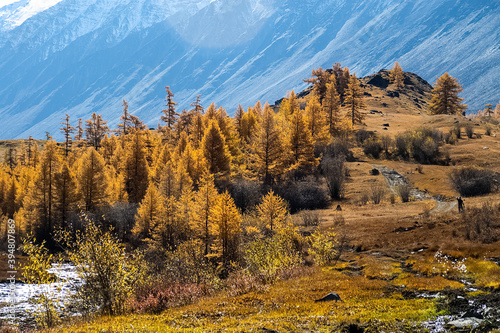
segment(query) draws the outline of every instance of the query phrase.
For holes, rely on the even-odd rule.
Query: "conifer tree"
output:
[[[83,139],[84,131],[82,118],[79,118],[75,133],[74,141],[75,141],[80,145],[82,144],[80,144]]]
[[[269,104],[265,103],[262,119],[257,128],[252,136],[250,151],[250,167],[255,174],[261,179],[263,180],[265,185],[271,185],[275,177],[276,177],[283,172],[284,160],[284,156],[282,134],[275,118],[274,112],[270,108]]]
[[[290,162],[291,166],[288,171],[294,172],[299,170],[307,172],[310,172],[312,167],[316,166],[318,162],[314,157],[314,142],[312,136],[301,111],[298,110],[292,114],[290,122],[290,130],[288,137],[287,147],[290,153]]]
[[[176,133],[179,137],[181,133],[185,133],[189,135],[191,132],[191,124],[195,115],[196,114],[192,111],[188,111],[184,109],[183,109],[179,117],[178,121],[176,125]]]
[[[107,193],[108,180],[106,176],[106,168],[104,159],[101,154],[89,147],[77,162],[76,183],[77,181],[77,193],[82,203],[82,208],[86,211],[93,211],[105,205],[107,200]]]
[[[499,101],[495,108],[494,113],[495,117],[500,117],[500,101]]]
[[[117,202],[128,202],[128,194],[125,187],[125,182],[123,174],[116,172],[116,169],[111,165],[107,165],[106,172],[106,176],[108,183],[106,195],[107,199],[107,204],[112,205]]]
[[[191,126],[192,130],[192,134],[191,135],[194,146],[197,148],[199,147],[203,138],[205,131],[205,125],[204,116],[201,114],[196,114],[193,119]]]
[[[26,230],[36,232],[35,236],[41,241],[45,240],[51,242],[50,234],[54,226],[56,212],[54,207],[55,199],[55,177],[60,160],[55,141],[49,141],[45,146],[35,171],[35,177],[23,202],[24,210],[24,218],[26,222]]]
[[[60,124],[64,126],[60,129],[63,134],[64,134],[65,144],[65,156],[67,157],[70,151],[71,151],[72,143],[72,135],[75,131],[74,127],[72,127],[69,121],[70,116],[67,114],[65,114],[65,118],[63,118],[63,122]]]
[[[86,139],[89,145],[93,146],[96,150],[100,148],[101,142],[109,130],[108,126],[106,121],[103,121],[101,115],[99,115],[94,112],[89,120],[86,120],[86,126],[85,131]]]
[[[363,100],[363,92],[358,79],[354,73],[350,79],[348,87],[346,93],[345,101],[348,111],[349,116],[351,120],[352,125],[361,124],[365,116],[360,111],[366,107]]]
[[[9,169],[13,170],[17,165],[17,150],[14,148],[10,147],[5,151],[4,158],[4,163]]]
[[[257,206],[257,216],[263,227],[268,230],[273,231],[284,226],[289,214],[287,205],[285,201],[271,190],[262,198],[262,202]]]
[[[493,107],[492,109],[493,105],[491,104],[487,104],[485,105],[484,114],[487,115],[490,119],[493,113]]]
[[[54,205],[57,212],[58,219],[60,222],[62,227],[65,228],[68,217],[69,212],[73,210],[78,198],[76,192],[76,184],[75,175],[69,167],[67,160],[61,164],[58,171],[55,176],[54,189],[54,196],[55,200]]]
[[[230,262],[236,258],[238,235],[239,237],[241,222],[241,216],[234,203],[234,201],[227,191],[218,196],[211,210],[210,222],[211,232],[215,239],[214,249],[217,255],[221,258],[223,266],[226,270],[229,266]]]
[[[215,204],[218,194],[214,184],[214,176],[206,171],[200,180],[198,187],[198,190],[194,197],[193,216],[190,222],[191,229],[197,238],[200,238],[204,244],[204,252],[205,256],[208,255],[212,239],[210,231],[211,230],[210,221],[211,221],[212,209]]]
[[[158,157],[154,162],[151,173],[150,172],[151,180],[157,186],[159,186],[161,179],[162,179],[163,171],[166,165],[171,159],[170,149],[168,145],[166,145],[161,148],[161,151]]]
[[[176,200],[172,197],[166,197],[163,202],[159,217],[155,222],[155,224],[152,230],[152,237],[157,247],[170,251],[174,251],[177,247],[183,237],[183,233],[184,231],[179,224],[178,212],[177,211]]]
[[[394,66],[390,71],[390,80],[395,84],[397,89],[403,88],[404,84],[404,74],[402,69],[399,63],[395,62]]]
[[[318,97],[314,92],[310,97],[307,103],[306,110],[306,120],[308,128],[312,136],[313,140],[315,144],[326,145],[329,140],[329,131],[327,122],[326,115],[323,111]]]
[[[139,206],[135,219],[135,224],[132,230],[133,234],[140,239],[152,238],[153,228],[160,222],[158,222],[162,217],[165,201],[165,197],[160,194],[153,182],[149,182],[147,191]]]
[[[336,62],[332,69],[334,76],[335,74],[336,86],[341,101],[343,101],[348,85],[349,81],[349,77],[347,75],[347,77],[344,75],[349,73],[349,72],[348,68],[342,69],[341,64]]]
[[[121,117],[120,118],[120,122],[118,125],[118,132],[123,135],[127,135],[129,133],[129,129],[131,126],[131,122],[130,115],[128,112],[128,103],[124,98],[123,101],[123,113]]]
[[[130,203],[139,203],[145,195],[148,184],[149,170],[146,155],[144,137],[144,133],[141,131],[134,131],[129,142],[127,143],[124,161],[123,171],[124,171],[125,186],[127,191]]]
[[[320,103],[322,103],[324,98],[325,98],[327,89],[326,84],[329,82],[330,78],[330,74],[325,70],[320,67],[317,69],[313,69],[312,72],[312,78],[305,79],[302,81],[313,84],[313,90],[317,95],[319,99]]]
[[[431,114],[462,114],[466,109],[468,105],[462,104],[463,98],[458,97],[458,95],[462,90],[462,86],[459,84],[457,79],[452,77],[447,72],[439,77],[436,82],[432,91],[432,96],[430,104],[430,108]]]
[[[289,120],[294,113],[299,110],[300,110],[300,108],[295,92],[292,90],[288,97],[284,99],[283,100],[280,106],[279,112],[282,118],[286,120]]]
[[[255,131],[256,129],[257,123],[257,119],[256,115],[253,111],[251,107],[247,112],[243,114],[241,126],[241,138],[244,143],[249,143],[251,137]]]
[[[3,214],[9,218],[13,218],[15,213],[20,207],[18,199],[18,192],[19,194],[18,185],[15,176],[11,176],[9,182],[5,184],[5,192],[4,197],[2,201],[2,210]]]
[[[192,111],[193,111],[195,115],[202,115],[204,110],[203,106],[201,105],[201,101],[200,99],[201,95],[197,95],[196,98],[196,100],[191,104],[189,105],[193,107]]]
[[[245,112],[241,104],[239,104],[235,113],[234,119],[235,125],[236,130],[241,140],[242,139],[243,139],[242,131],[243,129],[243,120],[245,113]]]
[[[336,80],[333,74],[330,80],[326,85],[326,91],[325,98],[323,101],[323,109],[327,116],[328,129],[331,136],[334,136],[338,134],[338,124],[340,120],[340,97],[338,93],[336,84]]]
[[[226,144],[225,139],[220,130],[217,122],[212,120],[208,125],[203,138],[201,145],[203,151],[203,155],[208,164],[209,170],[212,174],[223,175],[228,173],[230,169],[230,156]]]
[[[175,110],[175,105],[177,105],[177,103],[173,101],[174,94],[171,91],[169,86],[165,86],[167,95],[166,98],[166,104],[167,108],[161,111],[165,114],[161,117],[161,120],[165,122],[168,130],[173,130],[176,123],[179,115]]]

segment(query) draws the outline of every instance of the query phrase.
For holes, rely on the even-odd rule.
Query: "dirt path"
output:
[[[433,199],[436,203],[435,207],[431,209],[430,214],[444,214],[450,212],[456,208],[457,204],[455,201],[449,202],[444,200],[441,196],[433,197],[423,191],[419,190],[413,187],[411,191],[411,196],[416,200],[429,200]],[[392,192],[397,193],[397,187],[400,186],[410,185],[407,179],[396,171],[382,166],[373,166],[374,168],[379,170],[380,172],[385,178]]]

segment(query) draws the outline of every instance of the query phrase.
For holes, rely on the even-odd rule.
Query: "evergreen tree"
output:
[[[214,252],[222,259],[223,268],[227,270],[231,261],[236,259],[238,237],[240,232],[241,220],[241,216],[234,203],[234,201],[227,191],[218,196],[211,210],[210,222],[211,232],[215,239]]]
[[[402,69],[399,63],[397,62],[396,61],[392,70],[390,70],[390,80],[395,84],[397,89],[403,88],[404,84],[404,74]]]
[[[157,247],[170,251],[174,251],[180,243],[182,237],[183,231],[180,226],[179,223],[176,201],[173,197],[166,197],[163,202],[159,218],[154,222],[156,222],[152,231],[152,237]]]
[[[447,72],[439,77],[436,82],[432,91],[432,96],[430,106],[431,114],[455,114],[465,112],[467,105],[462,104],[463,98],[458,97],[458,95],[462,90],[462,86],[459,84],[457,79],[452,77]]]
[[[271,190],[262,198],[262,202],[257,206],[257,216],[263,227],[268,230],[273,231],[284,226],[289,214],[287,205],[285,201]]]
[[[225,139],[221,132],[217,123],[212,120],[208,125],[203,138],[201,145],[203,151],[203,155],[208,163],[209,170],[212,174],[223,175],[228,173],[230,169],[230,156],[226,144]]]
[[[4,158],[4,163],[9,169],[13,170],[17,165],[17,150],[14,148],[9,148],[5,151]]]
[[[236,130],[241,140],[242,138],[243,140],[243,124],[245,113],[245,112],[241,104],[239,104],[235,113],[234,119],[235,125]]]
[[[358,79],[354,73],[350,79],[348,87],[346,94],[345,101],[351,121],[352,125],[361,124],[365,116],[360,111],[366,107],[363,100],[363,92]]]
[[[77,181],[77,193],[82,203],[83,208],[87,211],[94,211],[107,203],[107,193],[108,180],[106,176],[106,168],[104,159],[101,154],[89,147],[77,162],[76,183]]]
[[[202,115],[204,110],[203,106],[201,105],[201,101],[200,99],[201,95],[197,95],[196,98],[196,100],[191,104],[189,105],[193,107],[192,111],[193,111],[195,115]]]
[[[342,69],[341,65],[340,63],[336,63],[333,67],[332,71],[335,76],[336,86],[341,101],[343,101],[348,85],[349,81],[349,77],[344,76],[349,73],[349,72],[348,68]]]
[[[489,104],[485,105],[485,107],[484,114],[488,116],[490,119],[493,113],[493,108],[492,104]]]
[[[262,118],[252,136],[249,159],[250,159],[250,164],[249,166],[257,177],[263,180],[265,185],[271,185],[275,177],[279,176],[283,172],[284,160],[284,156],[282,136],[281,130],[278,126],[274,113],[266,102]]]
[[[67,157],[70,151],[71,151],[72,143],[72,135],[75,131],[74,127],[72,127],[69,121],[70,116],[67,114],[65,114],[65,118],[63,118],[64,121],[60,124],[64,126],[60,129],[63,134],[64,134],[65,144],[65,156]]]

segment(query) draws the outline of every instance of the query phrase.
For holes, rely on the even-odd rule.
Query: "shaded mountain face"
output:
[[[252,105],[258,100],[272,102],[284,96],[289,89],[302,90],[307,86],[301,80],[310,76],[311,68],[327,68],[339,61],[360,77],[391,66],[397,60],[405,71],[415,72],[429,82],[435,82],[436,77],[447,71],[464,85],[464,96],[471,112],[482,108],[484,104],[497,104],[500,68],[500,30],[499,2],[450,1],[442,0],[379,1],[375,0],[357,1],[332,0],[328,1],[218,0],[193,1],[189,0],[50,0],[51,7],[41,9],[35,5],[42,0],[6,0],[7,5],[0,4],[0,114],[3,120],[0,124],[0,139],[33,136],[40,139],[47,130],[57,138],[62,117],[68,112],[74,122],[81,117],[87,120],[92,112],[101,113],[111,126],[115,126],[121,114],[122,99],[129,101],[129,111],[138,116],[150,126],[157,126],[165,100],[165,86],[169,85],[173,90],[179,109],[187,108],[199,93],[205,106],[214,101],[232,113],[238,104]],[[24,21],[16,20],[22,11]]]

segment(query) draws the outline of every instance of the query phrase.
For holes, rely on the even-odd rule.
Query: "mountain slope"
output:
[[[473,112],[487,103],[497,103],[499,83],[496,79],[500,71],[499,2],[480,3],[461,1],[383,1],[370,0],[349,2],[341,0],[320,1],[218,0],[199,3],[189,0],[148,0],[115,2],[107,0],[65,0],[31,17],[18,26],[5,28],[4,14],[0,16],[0,114],[4,120],[0,126],[0,138],[26,137],[30,135],[41,138],[47,129],[55,135],[61,118],[67,112],[74,121],[77,117],[88,118],[91,112],[98,112],[113,125],[120,119],[122,98],[129,101],[130,111],[146,121],[150,126],[156,126],[164,103],[164,86],[171,85],[180,108],[187,108],[199,93],[205,105],[211,102],[223,105],[231,114],[238,104],[253,105],[258,99],[273,101],[285,95],[287,90],[305,88],[301,79],[309,76],[312,68],[340,62],[361,76],[392,66],[394,61],[399,61],[405,71],[413,71],[432,83],[446,70],[464,85],[463,96]],[[0,7],[2,13],[17,4]]]

